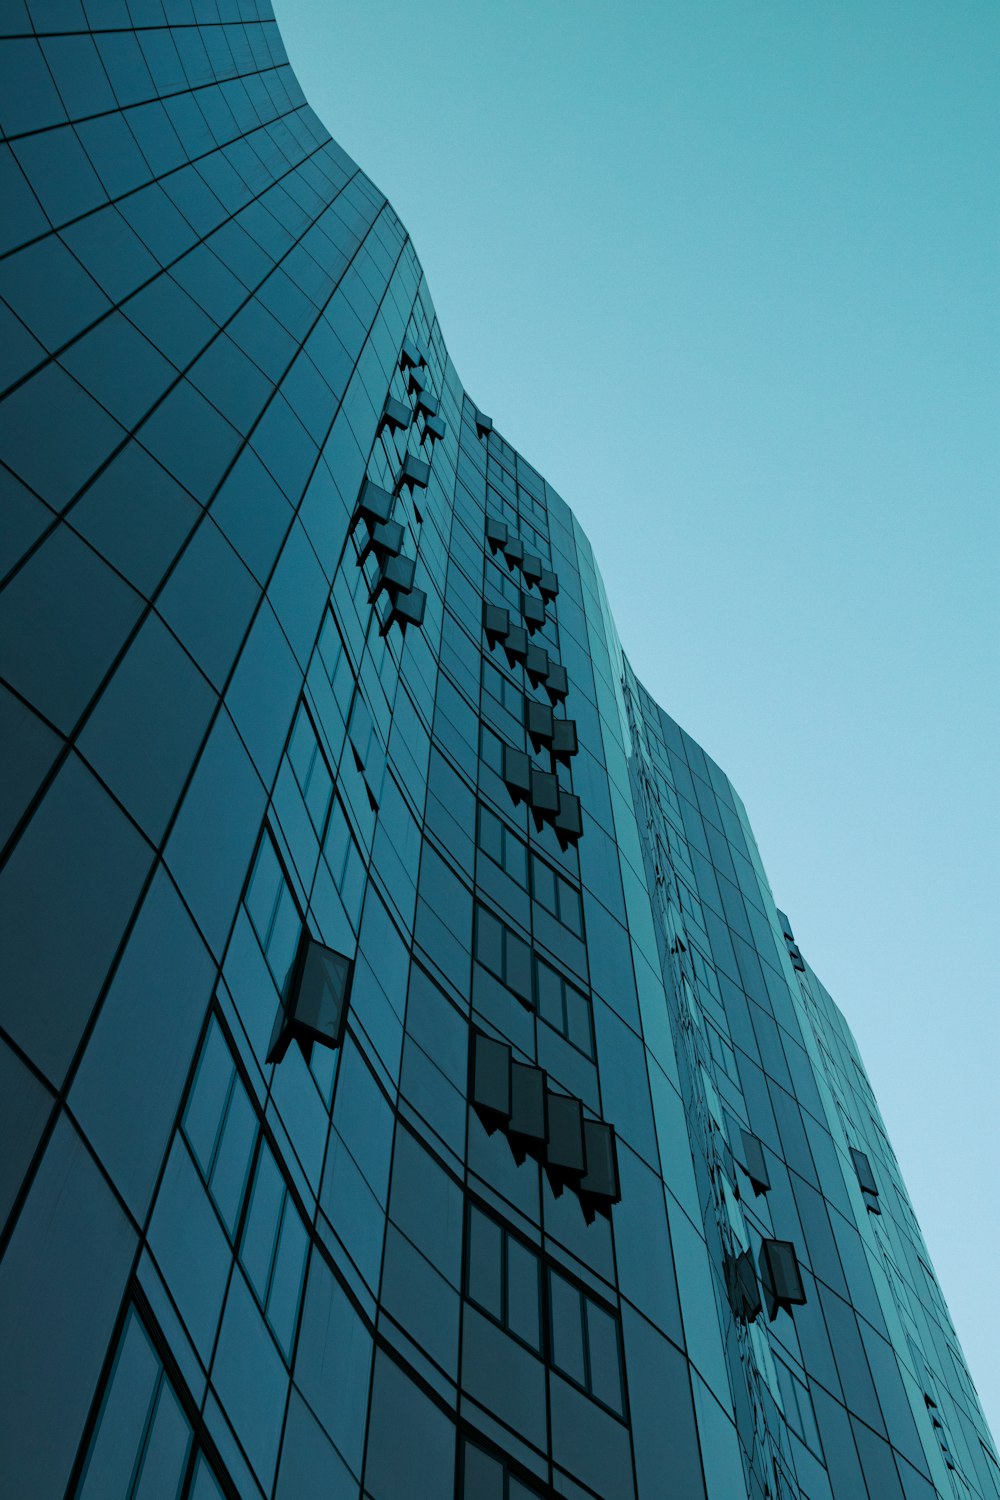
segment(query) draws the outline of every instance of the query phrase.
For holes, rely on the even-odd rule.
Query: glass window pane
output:
[[[213,1018],[209,1026],[193,1086],[184,1116],[184,1129],[205,1178],[210,1173],[235,1068],[221,1030]]]
[[[553,871],[539,859],[534,857],[532,867],[533,891],[535,899],[550,912],[556,913],[556,878]]]
[[[539,1349],[539,1258],[528,1248],[508,1234],[507,1239],[507,1327],[535,1349]]]
[[[582,908],[579,894],[569,883],[559,878],[558,884],[559,902],[559,918],[576,936],[582,936]]]
[[[585,1381],[581,1296],[579,1291],[554,1271],[550,1271],[550,1309],[553,1365],[582,1385]]]
[[[501,924],[481,907],[477,909],[476,932],[476,958],[499,977],[503,972],[503,955],[502,951],[503,931]]]
[[[585,996],[566,984],[565,994],[566,1034],[570,1041],[588,1056],[593,1056],[593,1049],[591,1023],[591,1007]]]
[[[283,991],[298,945],[301,929],[301,921],[296,904],[289,888],[283,880],[265,950],[269,966],[279,990]]]
[[[505,935],[505,957],[506,965],[504,975],[506,985],[518,995],[526,999],[531,997],[531,951],[527,945],[509,930]]]
[[[562,1032],[563,1026],[563,987],[561,978],[551,968],[539,961],[536,968],[537,998],[538,1013],[550,1024]]]
[[[597,1398],[620,1414],[623,1410],[617,1327],[616,1320],[606,1311],[590,1299],[586,1299],[586,1309],[590,1364],[590,1389]]]
[[[130,1310],[78,1494],[78,1500],[104,1500],[108,1495],[128,1495],[160,1372],[159,1362],[136,1314]]]
[[[291,1198],[286,1194],[284,1211],[267,1304],[267,1317],[286,1356],[290,1356],[298,1315],[308,1243],[307,1231]]]
[[[344,812],[339,801],[335,805],[328,829],[324,846],[324,852],[336,885],[339,890],[343,876],[345,863],[351,843],[351,836]]]
[[[525,845],[508,831],[505,840],[505,858],[504,865],[507,873],[525,889],[527,889],[527,851]]]
[[[332,793],[333,781],[325,761],[317,749],[304,792],[307,807],[317,832],[321,832]]]
[[[797,1422],[797,1403],[795,1398],[794,1383],[790,1372],[779,1359],[775,1358],[774,1363],[783,1405],[786,1417],[794,1427]]]
[[[261,843],[250,880],[246,900],[246,905],[262,945],[266,944],[276,901],[283,879],[275,850],[269,836],[265,835]]]
[[[192,1433],[176,1395],[164,1376],[162,1381],[142,1461],[142,1467],[132,1500],[177,1500],[185,1474]]]
[[[501,1229],[495,1222],[473,1208],[469,1212],[467,1262],[467,1293],[470,1299],[499,1320],[502,1316]]]
[[[263,1306],[266,1302],[282,1203],[285,1191],[284,1184],[270,1150],[266,1145],[262,1145],[257,1164],[251,1198],[241,1246],[241,1259],[252,1286]]]
[[[327,613],[323,629],[319,641],[319,652],[329,679],[333,680],[339,663],[344,653],[343,645],[332,614]]]
[[[479,819],[479,840],[480,848],[492,859],[498,864],[502,864],[502,826],[499,820],[485,808],[480,808]]]
[[[317,752],[317,742],[307,714],[304,708],[300,706],[291,735],[288,750],[288,758],[300,787],[304,790]]]
[[[502,750],[499,738],[483,726],[481,733],[481,754],[483,762],[498,775],[502,773]]]
[[[466,1442],[463,1452],[463,1500],[504,1500],[504,1469],[498,1461],[473,1444]]]
[[[210,1181],[212,1193],[230,1235],[234,1234],[242,1204],[252,1150],[256,1136],[257,1124],[256,1118],[241,1082],[237,1077],[234,1084]]]
[[[801,1382],[796,1381],[796,1391],[800,1423],[800,1431],[807,1444],[818,1454],[822,1451],[810,1393]]]
[[[189,1491],[188,1500],[222,1500],[222,1491],[209,1466],[208,1462],[203,1456],[199,1456],[192,1485]]]

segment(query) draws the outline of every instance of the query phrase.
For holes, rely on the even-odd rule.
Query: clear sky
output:
[[[998,1021],[1000,576],[1000,267],[997,260],[1000,9],[992,0],[438,0],[274,0],[293,64],[322,120],[392,201],[415,241],[456,367],[470,394],[572,505],[594,544],[626,651],[649,690],[727,771],[746,803],[777,900],[856,1033],[987,1415],[1000,1438],[1000,1025]]]

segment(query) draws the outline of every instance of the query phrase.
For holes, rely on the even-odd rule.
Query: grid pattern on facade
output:
[[[461,389],[413,248],[389,203],[324,130],[300,94],[266,0],[11,0],[0,19],[0,484],[0,738],[4,746],[0,876],[0,1492],[20,1495],[232,1497],[644,1497],[920,1500],[1000,1497],[997,1457],[852,1037],[774,905],[743,807],[724,774],[647,695],[623,656],[588,542],[565,504]],[[471,1037],[499,1043],[501,1096],[471,1097]]]

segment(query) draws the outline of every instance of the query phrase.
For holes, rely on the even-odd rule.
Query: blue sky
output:
[[[856,1033],[988,1418],[1000,1432],[998,1054],[1000,525],[997,80],[1000,14],[993,0],[762,0],[506,1],[502,4],[274,0],[293,64],[323,122],[391,199],[415,241],[454,361],[470,394],[573,506],[595,547],[626,651],[650,691],[724,767],[745,800],[777,900]]]

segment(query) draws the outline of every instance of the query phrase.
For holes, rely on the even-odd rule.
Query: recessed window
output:
[[[617,1316],[550,1267],[549,1277],[551,1352],[553,1366],[593,1397],[619,1416],[623,1415],[624,1407],[619,1326]]]
[[[594,1058],[594,1048],[591,1004],[586,996],[543,960],[535,957],[537,1014],[589,1058]]]
[[[531,951],[527,943],[508,928],[481,905],[476,906],[476,958],[526,1005],[532,1005]]]
[[[184,1495],[193,1500],[213,1500],[222,1493],[203,1453],[199,1452],[193,1423],[136,1310],[129,1307],[76,1494],[76,1500],[107,1500],[111,1496],[134,1500],[151,1495]],[[185,1488],[185,1477],[191,1473],[191,1483]]]
[[[348,717],[355,684],[354,672],[344,643],[332,612],[328,610],[318,642],[318,652],[342,719],[346,723]]]
[[[182,1128],[202,1176],[230,1237],[234,1236],[240,1216],[258,1128],[256,1116],[232,1058],[223,1032],[214,1016],[210,1020],[183,1117]]]
[[[573,886],[537,855],[532,855],[532,895],[537,902],[578,938],[583,936],[582,904],[580,894]]]
[[[540,1259],[537,1253],[493,1219],[470,1204],[467,1217],[466,1296],[510,1334],[537,1352],[541,1347],[540,1293],[541,1287]]]
[[[775,1353],[774,1363],[786,1418],[790,1426],[815,1454],[822,1456],[822,1450],[812,1402],[808,1389],[786,1364]]]
[[[527,888],[527,850],[525,844],[498,817],[481,805],[479,809],[478,834],[478,845],[481,850],[523,888]]]
[[[321,837],[333,790],[333,778],[319,744],[318,738],[310,716],[304,704],[300,704],[293,726],[287,753],[288,758],[315,830]]]
[[[296,1328],[308,1247],[308,1236],[305,1226],[267,1145],[262,1142],[240,1246],[240,1259],[254,1293],[287,1361],[290,1357]]]
[[[740,1080],[737,1066],[735,1052],[730,1042],[709,1022],[706,1027],[710,1049],[714,1060],[730,1080],[738,1085]]]
[[[511,1472],[508,1462],[488,1452],[467,1439],[463,1444],[462,1465],[462,1500],[541,1500],[541,1493]]]
[[[299,911],[279,859],[269,830],[265,829],[250,876],[244,903],[279,992],[284,990],[295,956],[302,924]]]
[[[516,684],[489,661],[484,660],[482,679],[484,690],[520,722],[523,715],[524,696]]]

